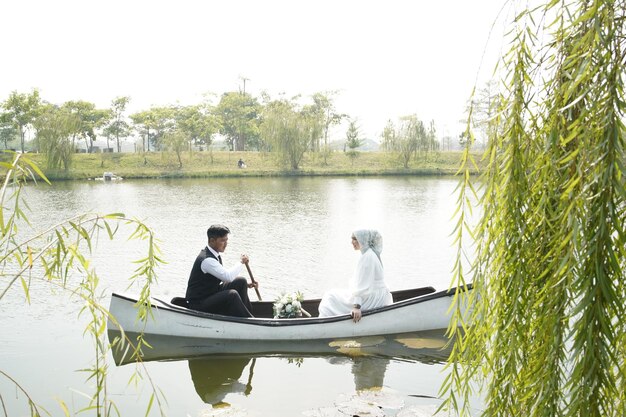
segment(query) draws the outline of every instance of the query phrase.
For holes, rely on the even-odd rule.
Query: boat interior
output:
[[[419,288],[409,289],[404,290],[392,291],[392,294],[394,303],[421,296],[433,293],[436,291],[433,287],[423,287]],[[273,301],[252,301],[252,314],[258,318],[273,318]],[[318,309],[321,299],[307,299],[302,302],[302,308],[312,316],[310,317],[317,317],[319,313]],[[188,307],[185,298],[176,297],[171,300],[171,304],[172,304],[182,307]]]

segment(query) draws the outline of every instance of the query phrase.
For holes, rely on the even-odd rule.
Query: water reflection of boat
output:
[[[142,349],[142,361],[191,359],[213,355],[243,355],[248,357],[277,356],[283,355],[343,357],[375,357],[409,359],[427,363],[439,363],[447,360],[451,348],[443,328],[434,330],[381,336],[342,338],[323,340],[277,341],[233,341],[149,335],[145,335],[146,341],[150,346]],[[118,365],[134,362],[127,349],[121,343],[113,349],[113,358]],[[122,335],[119,331],[109,329],[108,336],[111,341]],[[133,333],[124,333],[129,341],[135,341],[137,335]]]
[[[355,391],[359,394],[386,397],[384,393],[386,372],[391,362],[420,362],[428,365],[443,363],[451,352],[444,328],[432,331],[373,337],[343,339],[309,342],[274,342],[214,341],[175,337],[148,335],[146,341],[152,347],[143,347],[142,361],[176,361],[187,360],[190,374],[196,392],[202,401],[215,407],[228,406],[227,396],[231,394],[242,396],[254,395],[253,388],[255,364],[285,359],[299,367],[310,359],[314,361],[321,359],[332,365],[349,369],[353,376]],[[124,355],[121,349],[115,348],[112,354],[118,366],[133,362],[132,358]],[[257,376],[257,380],[268,382],[267,365],[258,368],[267,371]],[[120,331],[109,330],[108,336],[111,341],[121,335]],[[355,403],[347,401],[345,407],[360,405],[362,401]],[[135,334],[126,334],[129,340],[135,340]]]
[[[151,300],[152,312],[147,321],[137,320],[136,298],[113,293],[111,300],[110,311],[117,321],[108,321],[109,329],[117,329],[119,325],[126,331],[157,335],[219,340],[250,340],[256,343],[260,341],[308,341],[402,333],[444,328],[448,327],[450,311],[457,289],[436,292],[432,287],[426,287],[393,292],[394,304],[364,312],[363,319],[355,325],[348,314],[340,316],[320,318],[316,317],[319,300],[305,300],[302,306],[314,316],[310,318],[282,319],[273,319],[272,302],[252,302],[254,318],[231,317],[195,311],[154,298]],[[467,291],[471,291],[471,286],[467,286]]]

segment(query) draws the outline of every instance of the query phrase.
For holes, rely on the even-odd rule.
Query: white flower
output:
[[[292,318],[300,315],[302,310],[301,309],[301,303],[304,298],[302,294],[298,291],[290,294],[283,293],[276,299],[273,305],[274,315],[275,318]]]

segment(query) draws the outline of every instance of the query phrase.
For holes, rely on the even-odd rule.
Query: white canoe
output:
[[[137,299],[129,296],[113,293],[110,306],[110,313],[116,318],[118,325],[110,319],[108,324],[109,330],[119,330],[118,324],[127,332],[151,335],[197,338],[208,340],[249,341],[284,341],[323,340],[398,334],[447,328],[449,322],[452,297],[457,290],[435,292],[432,286],[393,292],[394,301],[392,305],[364,312],[360,322],[354,324],[349,315],[322,318],[316,317],[319,300],[306,300],[302,303],[304,308],[312,314],[312,318],[276,319],[272,318],[272,302],[252,302],[254,318],[231,317],[195,311],[155,298],[151,300],[152,314],[146,322],[138,321],[136,307]]]

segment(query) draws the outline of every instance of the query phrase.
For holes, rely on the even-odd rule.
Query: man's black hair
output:
[[[230,232],[229,228],[225,226],[220,224],[215,224],[217,225],[211,225],[207,230],[207,238],[209,239],[214,238],[218,238],[223,237],[230,233]]]

